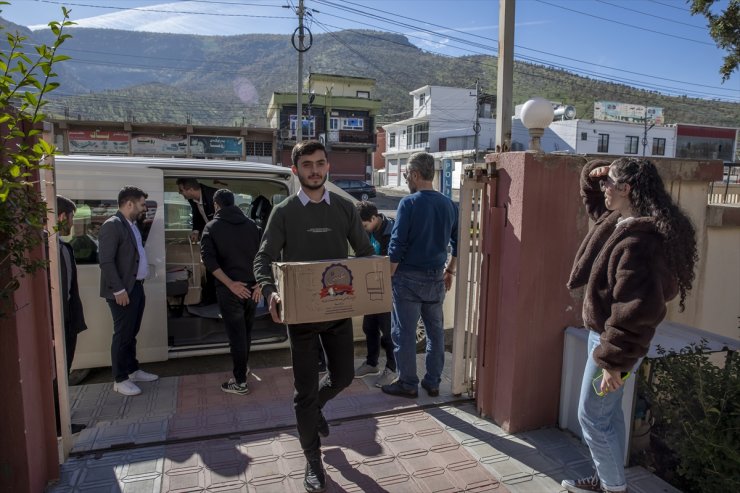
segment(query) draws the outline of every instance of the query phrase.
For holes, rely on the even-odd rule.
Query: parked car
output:
[[[337,180],[333,183],[358,200],[362,200],[364,201],[376,197],[376,187],[361,180]]]

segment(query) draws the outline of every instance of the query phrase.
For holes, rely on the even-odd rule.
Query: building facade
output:
[[[404,120],[384,125],[386,147],[383,155],[385,159],[386,185],[399,186],[403,184],[402,175],[411,154],[421,151],[431,152],[438,159],[453,159],[457,164],[458,172],[464,159],[469,159],[472,163],[481,153],[493,148],[495,139],[495,97],[488,95],[479,95],[476,99],[476,92],[469,89],[427,85],[410,92],[413,102],[412,116]]]
[[[316,139],[325,143],[331,168],[330,180],[342,179],[369,180],[372,174],[372,153],[375,149],[375,118],[382,102],[375,98],[375,79],[326,74],[312,73],[308,77],[306,93],[302,94],[302,136],[304,140]],[[297,110],[297,93],[273,93],[268,109],[268,120],[278,136],[278,165],[291,166],[290,153],[296,142]]]
[[[238,160],[272,164],[276,164],[276,131],[271,128],[243,127],[224,127],[151,123],[69,120],[52,120],[56,147],[64,154],[118,155]]]
[[[642,124],[613,121],[575,119],[552,122],[541,137],[541,149],[545,152],[559,152],[594,155],[602,154],[611,156],[615,155],[657,157],[675,157],[676,141],[676,128],[672,126],[657,125],[650,127]],[[512,151],[521,151],[529,148],[529,132],[520,119],[515,117],[512,121]]]
[[[720,159],[725,162],[731,162],[740,160],[740,154],[738,136],[738,129],[734,128],[686,124],[675,124],[677,134],[676,157],[699,159]]]

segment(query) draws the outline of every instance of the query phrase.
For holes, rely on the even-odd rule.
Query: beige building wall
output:
[[[667,319],[723,336],[740,339],[740,226],[735,219],[740,206],[708,206],[709,182],[688,181],[676,180],[665,183],[674,199],[690,217],[696,229],[699,259],[696,269],[696,277],[693,288],[686,300],[686,308],[684,312],[679,312],[679,304],[677,299],[669,303]],[[728,212],[722,221],[722,208]]]

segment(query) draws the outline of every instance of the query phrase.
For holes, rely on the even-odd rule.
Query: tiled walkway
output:
[[[73,422],[87,422],[91,427],[80,434],[71,458],[62,466],[63,476],[51,492],[131,492],[144,493],[208,491],[213,492],[302,492],[304,460],[294,428],[291,369],[285,367],[255,370],[249,381],[251,392],[247,397],[222,394],[218,385],[229,375],[213,374],[166,378],[151,384],[143,384],[144,394],[128,399],[112,393],[110,384],[74,387]],[[372,386],[372,376],[356,381],[325,408],[331,427],[331,436],[323,440],[323,454],[329,480],[328,491],[413,492],[561,492],[560,482],[564,477],[581,476],[591,472],[586,448],[568,433],[550,428],[511,436],[489,421],[478,418],[473,401],[451,397],[448,377],[442,386],[440,398],[431,399],[422,391],[418,400],[387,396]],[[629,469],[630,491],[637,493],[668,492],[676,491],[643,469]]]

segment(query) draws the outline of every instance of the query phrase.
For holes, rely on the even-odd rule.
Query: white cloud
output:
[[[241,5],[211,4],[209,5],[197,2],[179,2],[145,6],[134,9],[124,10],[78,19],[72,18],[77,27],[114,29],[134,31],[205,35],[234,35],[259,32],[264,33],[277,33],[292,32],[291,26],[297,22],[294,16],[286,15],[288,11],[270,6],[261,7]],[[46,25],[33,25],[30,29],[45,29]],[[272,17],[287,17],[286,20]]]

